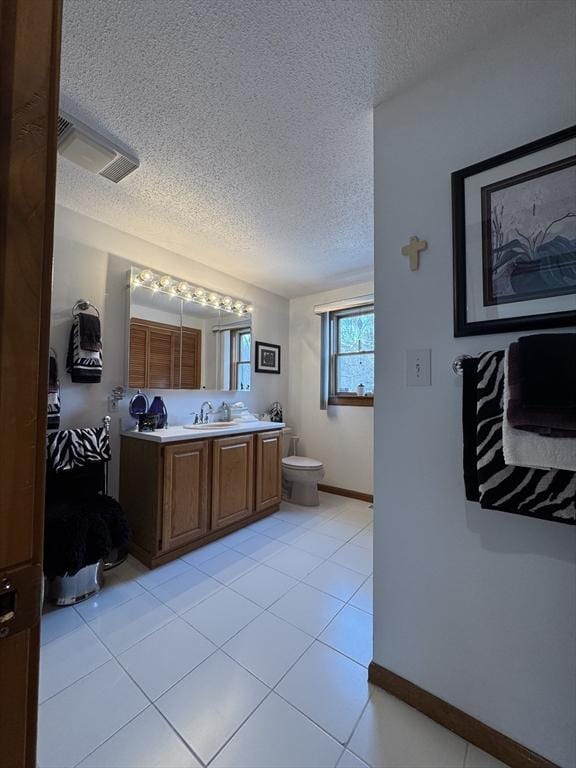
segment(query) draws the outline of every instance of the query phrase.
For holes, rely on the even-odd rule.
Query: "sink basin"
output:
[[[183,425],[187,429],[200,430],[209,430],[214,429],[225,428],[229,427],[236,426],[236,422],[232,421],[217,421],[219,422],[203,423]]]

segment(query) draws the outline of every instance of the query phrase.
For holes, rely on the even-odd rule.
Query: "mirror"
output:
[[[129,274],[128,326],[127,387],[137,389],[196,389],[249,391],[251,387],[251,317],[247,304],[201,288],[190,286],[187,282],[167,276],[156,276],[149,270],[143,270],[133,267]]]

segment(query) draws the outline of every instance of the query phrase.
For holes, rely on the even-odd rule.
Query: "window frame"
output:
[[[327,351],[328,359],[328,395],[327,404],[333,406],[348,406],[373,407],[374,395],[360,395],[348,392],[340,392],[336,391],[338,361],[339,357],[354,356],[362,354],[371,354],[375,357],[375,349],[361,352],[343,353],[338,352],[339,332],[339,321],[343,318],[370,314],[374,315],[374,302],[334,311],[328,313],[328,343],[329,347]]]
[[[239,328],[231,329],[230,350],[230,389],[233,391],[251,391],[252,382],[251,380],[252,344],[252,330],[250,326]],[[250,389],[238,390],[239,372],[239,367],[247,365],[250,373]],[[240,351],[241,347],[241,337],[245,335],[250,335],[250,350],[248,359],[245,360],[241,359]]]

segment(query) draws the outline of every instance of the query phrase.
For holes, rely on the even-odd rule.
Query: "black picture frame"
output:
[[[470,321],[467,312],[467,270],[465,199],[465,183],[468,178],[488,170],[559,144],[576,137],[576,125],[567,128],[493,157],[451,173],[453,246],[453,274],[454,336],[459,337],[570,326],[576,324],[576,292],[574,296],[574,310],[553,312],[487,320]]]
[[[280,345],[256,341],[255,344],[255,372],[259,373],[280,374],[281,370],[281,349]]]

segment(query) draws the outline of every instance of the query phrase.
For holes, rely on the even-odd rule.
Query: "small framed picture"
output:
[[[454,285],[454,336],[463,336],[564,326],[576,324],[576,125],[564,130],[452,173]]]
[[[265,343],[256,341],[255,344],[255,372],[260,373],[269,373],[280,374],[280,365],[281,349],[279,345]]]

